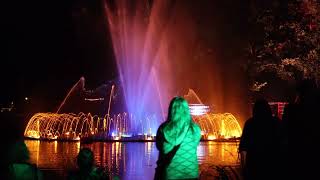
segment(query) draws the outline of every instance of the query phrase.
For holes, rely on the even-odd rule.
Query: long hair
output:
[[[171,101],[169,107],[167,120],[166,125],[164,128],[164,135],[167,141],[174,141],[173,144],[180,144],[183,139],[189,127],[192,120],[190,113],[189,107],[187,102],[184,98],[180,97],[174,97]]]

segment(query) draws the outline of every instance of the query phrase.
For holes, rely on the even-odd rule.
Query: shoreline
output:
[[[57,139],[39,138],[41,139],[36,138],[24,137],[25,140],[33,140],[38,141],[55,142],[53,141],[62,142],[79,142],[84,143],[103,142],[156,142],[156,140],[154,139],[149,140],[141,139],[120,139],[116,140],[112,139],[105,139],[99,138],[93,139],[95,138],[89,138],[77,140],[69,139]],[[236,138],[232,139],[215,139],[213,140],[201,139],[200,142],[239,142],[240,140],[239,138]]]

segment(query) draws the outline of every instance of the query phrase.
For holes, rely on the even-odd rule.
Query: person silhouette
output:
[[[272,116],[271,108],[266,100],[261,99],[256,101],[253,108],[252,117],[246,121],[243,130],[242,135],[240,140],[239,149],[241,160],[241,167],[244,180],[271,179],[277,179],[275,175],[278,169],[270,169],[270,167],[274,167],[276,158],[276,152],[278,145],[278,119]]]
[[[284,108],[282,119],[279,125],[279,149],[278,158],[280,162],[279,161],[278,167],[279,171],[279,175],[283,177],[280,179],[286,179],[287,175],[288,177],[288,172],[289,162],[288,164],[289,158],[289,120],[290,122],[295,115],[296,117],[296,111],[297,113],[296,106],[292,103],[288,103]]]
[[[171,100],[169,107],[167,120],[161,124],[157,131],[156,140],[156,146],[159,151],[159,155],[154,179],[158,180],[161,179],[197,179],[199,175],[199,170],[197,156],[197,147],[200,141],[201,135],[201,129],[197,124],[193,122],[190,113],[188,104],[186,100],[181,97],[176,97]]]
[[[320,148],[314,144],[320,139],[319,128],[318,124],[319,120],[320,94],[319,87],[314,79],[305,79],[300,81],[297,85],[296,90],[296,99],[294,105],[294,109],[289,117],[290,125],[290,139],[292,139],[294,148],[289,149],[292,153],[293,156],[289,159],[295,159],[295,162],[299,162],[300,166],[291,167],[290,171],[295,172],[295,177],[301,177],[301,179],[314,179],[314,177],[318,177],[318,167],[309,165],[314,163],[316,159],[320,159],[317,154],[312,152],[319,152]]]
[[[8,155],[8,160],[9,158],[8,165],[8,176],[7,178],[11,180],[41,180],[43,179],[42,172],[38,169],[36,165],[32,164],[29,163],[29,153],[28,149],[26,145],[23,140],[19,140],[10,145]]]
[[[77,171],[69,174],[68,179],[71,180],[100,180],[104,179],[108,180],[109,178],[108,174],[106,173],[102,170],[94,166],[94,156],[92,151],[88,148],[82,148],[79,153],[77,157],[77,161],[78,169]]]

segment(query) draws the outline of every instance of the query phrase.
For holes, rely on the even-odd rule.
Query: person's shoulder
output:
[[[191,126],[194,132],[195,131],[197,133],[201,133],[201,129],[199,125],[197,123],[193,122],[192,121]]]
[[[109,172],[108,174],[107,170],[104,169],[99,167],[94,167],[91,174],[92,175],[98,179],[109,179]]]
[[[250,130],[255,128],[259,123],[259,121],[255,121],[252,117],[250,118],[249,119],[245,121],[243,129],[245,131],[250,131]]]
[[[23,176],[26,176],[31,177],[35,175],[39,178],[37,179],[42,179],[42,173],[39,169],[35,164],[31,164],[26,162],[21,162],[23,163],[13,163],[9,168],[10,173],[15,173],[17,176],[16,172],[24,172]],[[20,176],[23,174],[18,174],[18,176]]]
[[[199,142],[201,138],[201,129],[199,125],[197,123],[193,122],[192,121],[191,125],[190,125],[193,132],[192,131],[192,136],[195,138],[196,142]]]
[[[193,122],[192,121],[192,126],[196,129],[201,131],[201,129],[199,125],[197,123]]]
[[[28,170],[27,169],[29,170],[38,169],[36,165],[35,164],[25,163],[27,162],[23,162],[21,163],[14,163],[10,166],[12,166],[12,168],[17,169],[24,169]]]
[[[159,131],[157,132],[163,131],[163,130],[168,123],[166,120],[165,122],[164,122],[159,126],[157,131]]]
[[[168,125],[169,121],[165,121],[162,123],[161,124],[159,127],[159,128],[163,128]]]
[[[244,125],[247,126],[249,126],[253,124],[254,123],[254,119],[252,117],[246,120]]]

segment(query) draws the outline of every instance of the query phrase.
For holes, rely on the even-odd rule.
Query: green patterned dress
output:
[[[197,147],[199,143],[201,136],[201,131],[199,126],[193,122],[190,117],[190,119],[183,122],[180,122],[174,125],[170,122],[167,121],[160,126],[157,133],[156,144],[159,151],[159,158],[157,162],[157,167],[156,172],[155,179],[197,179],[199,175],[199,169],[197,157]]]

